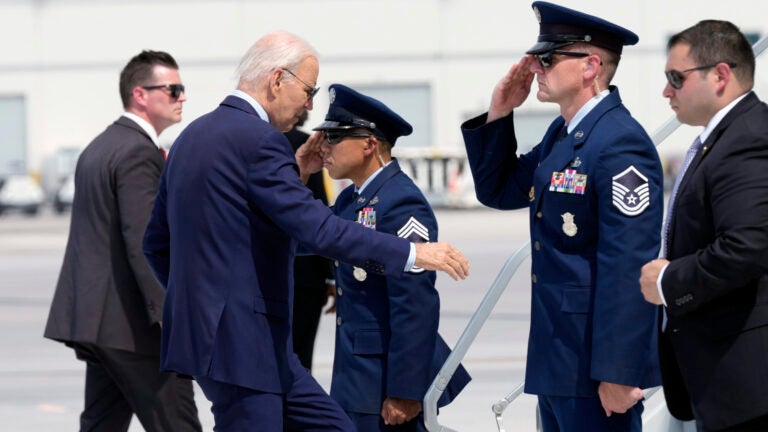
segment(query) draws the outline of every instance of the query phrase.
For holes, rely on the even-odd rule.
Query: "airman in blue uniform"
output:
[[[362,268],[336,261],[337,302],[337,327],[331,395],[348,414],[359,431],[424,431],[421,401],[450,351],[438,332],[440,302],[435,286],[435,272],[416,268],[396,278],[371,273]],[[412,133],[411,125],[379,101],[361,94],[343,85],[335,84],[329,88],[331,103],[325,121],[314,130],[322,130],[326,138],[321,147],[325,166],[333,179],[348,178],[354,183],[340,193],[333,208],[336,215],[380,232],[390,233],[417,242],[437,242],[438,229],[435,215],[422,193],[389,154],[397,138]],[[460,366],[445,391],[439,405],[446,405],[457,395],[470,379],[466,371]]]
[[[636,44],[639,38],[633,32],[596,17],[546,2],[533,2],[533,8],[541,26],[538,41],[495,87],[488,113],[463,123],[462,128],[478,199],[487,206],[500,209],[530,208],[532,303],[525,392],[538,395],[543,431],[641,431],[642,389],[659,384],[654,331],[655,311],[644,304],[638,288],[639,271],[647,259],[658,257],[663,206],[662,169],[652,141],[622,103],[617,87],[609,85],[618,65],[623,46]],[[513,110],[521,105],[528,95],[535,75],[539,101],[558,103],[561,115],[552,122],[540,143],[527,153],[518,155]]]

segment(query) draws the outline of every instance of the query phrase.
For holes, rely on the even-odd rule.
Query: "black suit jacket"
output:
[[[723,119],[712,132],[687,171],[679,188],[670,225],[667,255],[670,262],[663,275],[662,284],[669,319],[667,327],[659,339],[662,373],[666,399],[671,413],[680,419],[691,419],[693,414],[707,429],[721,429],[768,413],[768,203],[768,107],[750,92]]]
[[[45,330],[45,337],[65,342],[83,342],[145,354],[159,354],[160,338],[159,323],[161,319],[164,290],[154,276],[142,252],[142,240],[152,208],[164,162],[163,156],[147,134],[134,121],[121,116],[85,148],[78,160],[75,175],[76,190],[72,209],[70,231],[64,259]]]

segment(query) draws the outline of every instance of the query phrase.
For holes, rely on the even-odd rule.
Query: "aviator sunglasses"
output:
[[[552,50],[541,54],[536,54],[534,55],[537,59],[542,67],[543,68],[550,68],[553,64],[553,56],[558,55],[574,57],[586,57],[590,55],[589,53],[556,50]]]
[[[313,99],[320,89],[320,87],[313,87],[308,84],[291,71],[285,68],[280,68],[289,74],[305,86],[304,90],[308,97],[308,99]]]
[[[163,85],[143,86],[141,87],[146,90],[167,89],[169,90],[169,95],[174,99],[178,99],[181,94],[185,92],[185,86],[182,84],[161,84]]]
[[[366,137],[366,138],[374,136],[374,134],[366,133],[354,133],[341,132],[325,131],[324,134],[325,138],[329,145],[334,145],[340,143],[344,138],[351,137],[360,137],[358,138]]]
[[[685,78],[684,74],[694,71],[710,69],[713,68],[719,64],[724,62],[717,62],[717,63],[709,65],[695,67],[687,69],[681,71],[673,70],[665,71],[666,78],[669,83],[674,89],[681,89]],[[726,63],[729,67],[734,68],[738,65],[734,63]]]

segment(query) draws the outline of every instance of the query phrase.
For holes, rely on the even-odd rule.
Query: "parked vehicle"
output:
[[[20,211],[31,216],[37,214],[44,200],[44,194],[42,188],[30,177],[26,175],[12,175],[0,180],[0,214],[9,211]]]

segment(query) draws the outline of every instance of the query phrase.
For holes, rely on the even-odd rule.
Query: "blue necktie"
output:
[[[671,193],[667,209],[667,213],[664,224],[663,233],[663,245],[662,256],[666,258],[668,253],[668,243],[670,224],[672,220],[672,216],[675,210],[675,201],[679,186],[686,172],[699,149],[703,146],[698,136],[690,147],[687,152],[677,177]]]

